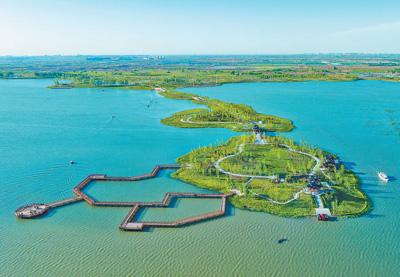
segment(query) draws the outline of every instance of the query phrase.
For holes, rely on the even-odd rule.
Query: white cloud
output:
[[[373,25],[362,26],[332,33],[324,37],[323,41],[323,45],[335,52],[358,52],[381,53],[400,53],[400,21],[395,21],[393,22],[381,23]]]
[[[372,25],[359,27],[346,30],[333,33],[334,36],[346,36],[353,35],[368,34],[375,33],[373,34],[378,34],[382,32],[391,32],[399,34],[400,32],[400,21],[395,21],[397,22],[383,23]]]

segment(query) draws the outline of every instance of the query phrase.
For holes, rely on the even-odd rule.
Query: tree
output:
[[[246,196],[247,196],[249,191],[248,190],[247,183],[245,182],[243,182],[241,188],[241,190],[245,197]]]
[[[231,177],[229,176],[227,181],[227,185],[229,189],[233,189],[235,186],[235,184]]]

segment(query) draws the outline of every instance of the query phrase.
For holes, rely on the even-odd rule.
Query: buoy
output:
[[[70,162],[71,165],[75,164],[75,163],[72,159]]]

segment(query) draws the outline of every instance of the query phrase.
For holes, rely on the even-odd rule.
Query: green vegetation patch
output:
[[[328,155],[333,156],[321,150],[304,145],[297,145],[292,140],[281,137],[265,137],[266,145],[255,145],[255,136],[248,135],[232,137],[227,143],[215,146],[209,146],[196,149],[176,160],[183,166],[172,176],[183,181],[202,187],[225,193],[235,190],[239,191],[240,195],[236,195],[231,198],[232,205],[241,208],[265,212],[282,216],[291,216],[295,217],[315,215],[315,210],[317,206],[309,188],[307,173],[314,169],[316,161],[310,157],[295,152],[289,151],[287,147],[282,147],[282,143],[297,151],[301,151],[313,155],[323,162]],[[366,195],[360,190],[358,177],[351,171],[346,170],[342,164],[339,168],[317,169],[316,175],[325,185],[322,190],[321,196],[325,206],[338,216],[354,216],[362,214],[369,210],[370,204]],[[264,178],[252,178],[248,175],[264,175],[268,177],[272,172],[284,176],[281,180]],[[243,147],[243,152],[236,156],[230,156],[237,154],[241,144]],[[225,173],[221,172],[216,165],[218,160]],[[227,172],[234,173],[235,175],[225,174]],[[244,174],[247,176],[236,175],[237,173]],[[221,161],[221,158],[229,157]]]
[[[66,71],[56,72],[58,75],[52,74],[57,78],[70,80],[73,87],[131,87],[151,89],[160,86],[168,88],[211,86],[219,85],[228,83],[251,82],[304,81],[311,80],[342,81],[351,81],[357,79],[357,75],[348,72],[344,72],[334,69],[329,70],[317,67],[296,67],[294,66],[290,68],[278,66],[259,67],[255,69],[250,69],[248,65],[241,69],[234,70],[224,69],[194,69],[187,66],[181,69],[172,68],[168,69],[152,68],[139,68],[132,70],[115,70],[111,67],[104,71],[89,70],[85,71]],[[4,72],[0,72],[0,77],[11,77],[32,76],[34,73],[26,72],[22,73]],[[58,86],[55,82],[54,87]]]
[[[371,203],[368,197],[360,188],[359,183],[359,179],[355,173],[350,170],[346,170],[343,165],[337,170],[329,171],[325,171],[326,176],[332,180],[334,185],[332,186],[334,193],[327,194],[323,196],[324,203],[330,208],[332,209],[335,214],[345,216],[356,216],[361,215],[365,213],[371,209]]]
[[[314,209],[317,207],[313,199],[308,195],[301,195],[299,199],[284,205],[275,204],[269,201],[259,198],[252,196],[236,196],[232,198],[231,203],[235,206],[239,208],[246,209],[254,211],[266,212],[268,213],[286,217],[301,217],[314,215],[315,213]]]
[[[279,131],[281,132],[293,130],[293,123],[289,120],[275,116],[257,113],[252,107],[242,104],[235,104],[187,93],[180,94],[179,92],[168,90],[160,94],[170,98],[189,100],[189,99],[195,103],[206,105],[209,109],[193,109],[176,113],[169,117],[162,120],[162,123],[172,126],[184,128],[227,128],[239,132],[250,131],[256,122],[260,128],[270,131]]]
[[[243,174],[249,174],[261,176],[270,175],[280,176],[285,175],[307,175],[316,163],[311,157],[303,155],[299,153],[290,151],[287,147],[283,147],[276,144],[264,144],[260,145],[252,144],[247,144],[243,146],[243,152],[235,156],[223,160],[220,165],[225,170],[231,172],[235,172]]]
[[[293,198],[293,195],[304,188],[308,184],[305,182],[297,182],[291,183],[287,182],[278,184],[271,180],[267,179],[253,179],[248,185],[248,189],[258,194],[264,195],[271,199],[276,201],[283,202],[288,201]]]

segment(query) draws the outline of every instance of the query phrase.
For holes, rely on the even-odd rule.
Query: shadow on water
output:
[[[233,205],[228,202],[227,201],[226,208],[225,217],[232,216],[236,215],[235,214],[235,209]]]
[[[392,196],[391,197],[391,193],[387,191],[372,189],[363,189],[363,190],[366,194],[370,196],[373,195],[373,198],[388,199],[393,199],[396,197]]]
[[[33,219],[45,219],[53,217],[57,212],[57,208],[53,209],[50,209],[47,213],[40,217],[36,218]],[[66,208],[64,207],[59,207],[60,209],[62,208]]]
[[[375,196],[376,198],[383,199],[396,199],[396,197],[390,196]]]
[[[365,176],[368,174],[361,172],[357,171],[353,171],[356,175],[361,176]]]
[[[143,219],[144,216],[146,212],[146,208],[143,207],[142,206],[131,220],[130,222],[139,221],[142,219]]]
[[[172,197],[170,200],[169,204],[167,208],[177,208],[178,204],[181,200],[181,199],[176,197]]]
[[[354,168],[357,164],[353,162],[343,162],[344,166],[348,169],[353,170]]]
[[[373,219],[374,218],[379,218],[386,217],[384,215],[380,214],[367,214],[362,217],[364,217]]]
[[[363,191],[368,194],[389,194],[390,192],[382,190],[374,189],[372,189],[364,188]]]

